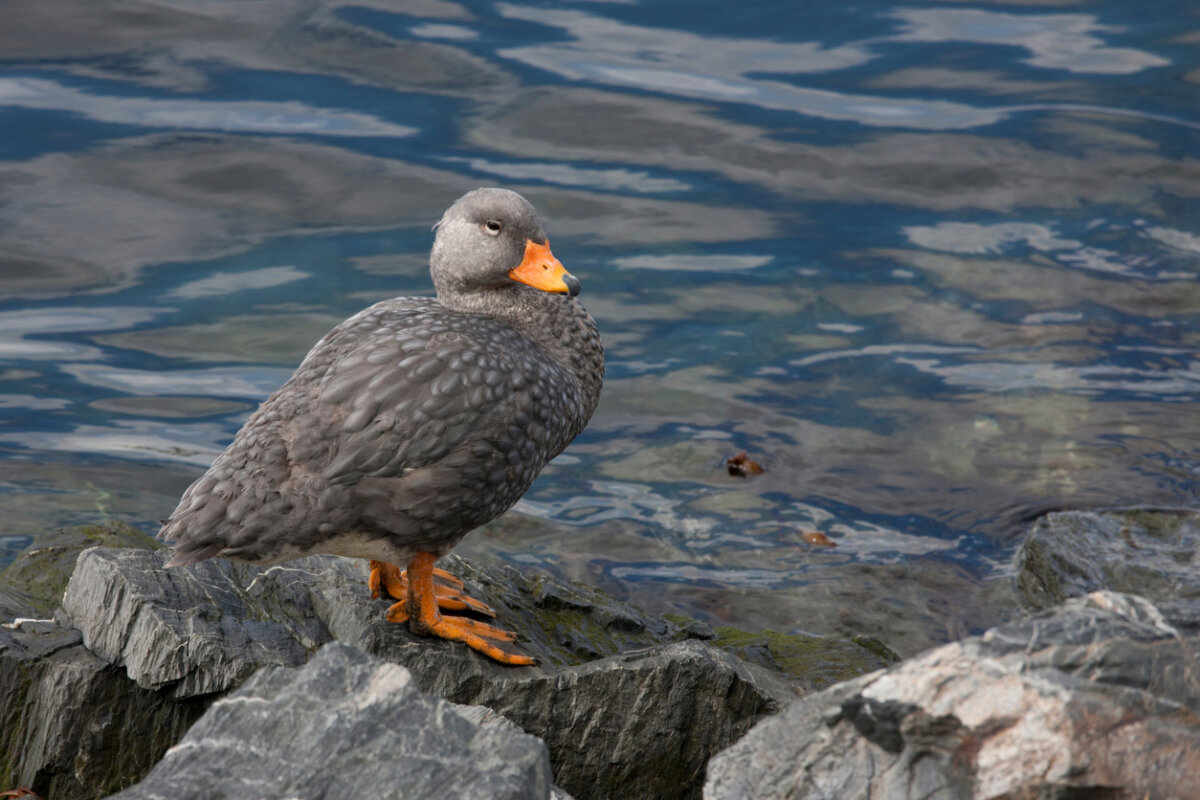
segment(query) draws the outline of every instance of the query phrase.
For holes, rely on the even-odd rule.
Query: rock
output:
[[[869,797],[908,798],[984,798],[1121,797],[1189,800],[1195,798],[1200,774],[1200,662],[1192,646],[1147,599],[1112,592],[1096,592],[1034,618],[933,650],[886,671],[863,676],[794,702],[782,713],[759,724],[744,738],[709,762],[705,800]]]
[[[88,525],[65,529],[57,529],[38,536],[30,545],[18,553],[13,562],[0,573],[0,579],[5,587],[21,587],[21,592],[39,614],[47,616],[61,604],[64,590],[73,572],[78,555],[84,550],[94,546],[157,549],[163,546],[152,538],[124,523],[112,522],[104,525]]]
[[[1031,609],[1045,609],[1068,598],[1099,590],[1133,593],[1153,601],[1169,623],[1195,644],[1200,655],[1200,513],[1175,509],[1131,509],[1101,512],[1079,511],[1050,513],[1036,521],[1015,555],[1016,585],[1022,602]]]
[[[132,549],[93,548],[82,555],[65,593],[60,621],[81,631],[84,646],[104,660],[125,667],[129,677],[146,689],[168,688],[174,696],[184,698],[232,689],[261,666],[301,666],[315,649],[332,638],[326,625],[319,619],[310,593],[285,570],[270,571],[223,560],[209,560],[184,570],[164,570],[166,552]]]
[[[324,644],[336,640],[409,668],[419,689],[454,702],[487,706],[547,743],[559,784],[581,800],[604,797],[655,798],[699,797],[706,759],[809,687],[824,685],[835,675],[858,675],[890,663],[886,650],[842,640],[772,634],[755,658],[744,636],[729,646],[754,664],[702,642],[715,634],[703,623],[649,616],[594,589],[500,567],[481,568],[451,556],[442,564],[466,580],[470,593],[497,608],[502,626],[522,632],[521,648],[541,660],[540,668],[511,668],[494,663],[458,643],[421,638],[383,618],[388,602],[368,597],[365,562],[331,557],[313,557],[266,569],[216,560],[182,569],[163,570],[163,551],[95,548],[80,556],[56,619],[60,629],[78,629],[83,649],[137,690],[188,709],[204,706],[263,667],[300,667]],[[112,750],[108,759],[119,764],[133,756]],[[20,724],[35,729],[43,722],[31,715]],[[26,758],[21,774],[41,768]],[[70,717],[70,706],[55,711]]]
[[[8,619],[0,628],[0,788],[27,786],[49,800],[56,798],[96,798],[126,786],[144,774],[187,729],[204,709],[203,701],[178,701],[141,688],[127,678],[124,670],[103,661],[82,646],[80,632],[53,624],[52,620]]]
[[[423,695],[407,670],[335,641],[323,647],[301,669],[263,668],[236,690],[216,702],[139,784],[114,796],[113,800],[201,800],[218,796],[262,800],[302,797],[419,797],[427,800],[473,798],[548,800],[551,790],[550,765],[545,745],[536,738],[506,726],[480,726],[458,713],[450,703]]]
[[[205,701],[176,701],[142,689],[128,679],[125,670],[100,659],[83,646],[80,631],[48,618],[59,603],[80,551],[98,544],[157,548],[151,538],[121,523],[53,531],[36,538],[0,576],[0,784],[0,788],[25,785],[46,798],[96,798],[125,787],[142,776],[203,712]]]
[[[535,674],[485,683],[465,696],[471,702],[489,706],[527,731],[541,736],[549,746],[557,782],[580,798],[682,798],[699,796],[705,764],[713,754],[735,741],[763,716],[775,712],[796,694],[779,678],[695,639],[614,656],[552,673]]]
[[[734,653],[747,662],[759,664],[771,671],[781,671],[791,676],[806,692],[825,688],[832,684],[863,674],[861,654],[864,648],[878,657],[877,666],[882,667],[897,663],[902,659],[875,637],[863,636],[847,639],[782,633],[769,630],[750,633],[730,627],[718,627],[712,644]]]
[[[1032,608],[1045,609],[1069,598],[1104,589],[1138,594],[1162,605],[1169,616],[1179,612],[1185,619],[1189,612],[1177,604],[1192,605],[1200,601],[1200,513],[1177,510],[1128,510],[1099,512],[1078,511],[1050,513],[1036,521],[1016,554],[1017,584],[1022,600]]]

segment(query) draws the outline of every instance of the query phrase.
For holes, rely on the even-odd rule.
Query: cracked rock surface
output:
[[[511,726],[481,726],[459,713],[451,703],[422,694],[408,670],[337,642],[326,644],[302,668],[269,667],[259,671],[235,691],[218,700],[138,785],[113,796],[115,800],[182,800],[186,798],[235,797],[244,800],[282,800],[295,797],[418,797],[428,800],[491,798],[495,800],[548,800],[551,795],[551,770],[547,751],[542,741]]]
[[[705,800],[776,800],[802,798],[885,797],[894,800],[993,799],[1071,797],[1195,799],[1200,773],[1200,667],[1193,641],[1171,625],[1153,603],[1137,596],[1102,590],[1070,601],[1048,613],[926,652],[887,671],[864,676],[796,701],[709,762]]]

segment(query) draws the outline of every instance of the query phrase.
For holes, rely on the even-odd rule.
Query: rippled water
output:
[[[5,4],[0,54],[0,500],[9,552],[49,526],[120,518],[148,531],[329,326],[391,294],[428,293],[429,228],[454,197],[479,184],[517,188],[540,208],[557,255],[580,279],[610,351],[605,397],[590,427],[512,513],[466,541],[462,553],[522,563],[601,585],[655,611],[675,610],[741,626],[877,634],[901,652],[996,621],[1007,612],[1005,565],[1028,520],[1047,509],[1144,504],[1197,506],[1200,285],[1200,19],[1192,3],[1032,3],[443,2],[355,3],[18,0]],[[767,470],[757,479],[729,477],[721,461],[744,449]],[[806,530],[826,532],[836,548],[806,545]]]

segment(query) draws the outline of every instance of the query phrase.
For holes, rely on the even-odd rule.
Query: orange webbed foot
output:
[[[471,611],[494,618],[498,615],[488,604],[464,594],[464,583],[456,576],[442,569],[434,568],[432,572],[435,579],[434,586],[439,608],[449,611]],[[385,596],[404,602],[409,596],[407,573],[394,564],[371,560],[368,584],[372,597],[377,599]]]
[[[428,553],[419,553],[413,559],[406,571],[385,562],[372,561],[369,583],[373,598],[385,594],[400,601],[388,608],[386,620],[397,623],[407,622],[414,633],[462,642],[498,662],[514,666],[533,665],[538,662],[530,657],[505,651],[492,642],[511,642],[516,640],[516,634],[467,617],[441,615],[441,609],[452,611],[470,610],[493,617],[497,615],[491,607],[462,593],[463,583],[451,574],[433,567],[435,557]]]

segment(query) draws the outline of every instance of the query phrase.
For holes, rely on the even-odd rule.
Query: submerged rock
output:
[[[1016,554],[1017,584],[1023,603],[1035,609],[1047,608],[1070,598],[1105,589],[1136,594],[1156,602],[1172,623],[1185,632],[1200,633],[1200,513],[1181,510],[1134,509],[1102,512],[1078,511],[1050,513],[1036,521]]]
[[[858,675],[888,664],[887,651],[840,640],[802,642],[813,658],[743,658],[704,642],[715,634],[701,623],[650,616],[588,587],[524,575],[508,567],[480,568],[451,556],[442,564],[465,580],[470,593],[497,608],[502,625],[522,632],[521,648],[542,661],[537,669],[500,666],[458,643],[417,637],[383,618],[388,602],[368,597],[365,562],[318,556],[266,569],[216,560],[181,569],[163,570],[166,553],[149,550],[93,548],[80,556],[55,622],[44,622],[60,635],[75,636],[69,644],[138,702],[160,704],[165,717],[155,718],[157,754],[171,744],[207,705],[263,668],[300,668],[324,645],[334,640],[409,668],[417,688],[453,702],[486,706],[546,742],[558,784],[578,798],[697,798],[708,758],[809,687],[827,683],[831,675]],[[78,791],[56,794],[45,778],[48,760],[37,751],[7,749],[9,785],[29,785],[51,800],[58,796],[93,798],[129,785],[148,768],[141,739],[146,731],[131,721],[104,753],[114,775]],[[21,737],[48,726],[47,716],[71,719],[81,713],[75,697],[58,695],[53,705],[35,705],[10,721]],[[51,750],[65,754],[54,763],[93,757],[84,745],[61,737]],[[746,644],[730,648],[745,657]]]
[[[31,544],[19,552],[13,562],[0,573],[4,588],[20,587],[20,592],[31,605],[29,612],[48,617],[61,604],[64,590],[72,576],[78,556],[83,550],[98,546],[107,547],[157,549],[164,547],[151,537],[124,523],[115,522],[105,525],[88,525],[65,529],[57,529],[37,536]],[[0,600],[0,611],[4,606]]]
[[[452,704],[422,694],[408,670],[334,641],[322,648],[301,669],[263,668],[236,690],[216,702],[139,784],[114,796],[113,800],[202,800],[213,797],[267,800],[303,797],[418,797],[424,800],[480,798],[499,800],[548,800],[552,794],[549,757],[543,742],[510,726],[481,726],[456,711]]]
[[[1147,599],[1111,592],[1099,592],[1071,601],[1049,613],[932,650],[887,671],[860,677],[794,702],[784,712],[759,724],[742,740],[710,761],[704,793],[705,800],[781,800],[785,798],[995,798],[1110,797],[1195,798],[1200,772],[1200,662],[1192,646]]]

